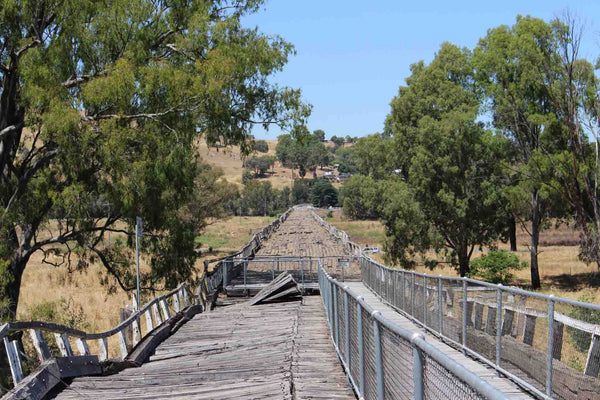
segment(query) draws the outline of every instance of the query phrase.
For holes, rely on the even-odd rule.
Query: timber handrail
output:
[[[106,331],[91,333],[60,324],[38,321],[13,321],[0,325],[0,338],[4,342],[7,355],[9,359],[13,381],[16,386],[23,378],[21,355],[22,351],[18,341],[9,339],[10,332],[29,331],[35,349],[40,363],[52,357],[46,339],[42,331],[54,334],[57,346],[63,357],[69,357],[74,355],[69,338],[75,339],[78,351],[82,355],[91,355],[87,340],[98,340],[99,361],[109,360],[108,338],[118,335],[120,354],[120,359],[125,359],[136,345],[154,330],[168,321],[193,302],[201,307],[200,312],[205,311],[210,305],[211,295],[222,286],[223,272],[223,261],[239,258],[247,258],[253,256],[265,239],[285,221],[293,209],[292,207],[271,223],[253,235],[251,239],[240,251],[222,258],[209,260],[204,262],[205,267],[195,291],[188,284],[183,283],[169,292],[156,297],[149,301],[142,307],[116,326]],[[129,342],[126,332],[131,327],[132,333],[132,343]],[[141,321],[145,321],[145,331],[142,335]],[[216,263],[209,272],[208,265]]]

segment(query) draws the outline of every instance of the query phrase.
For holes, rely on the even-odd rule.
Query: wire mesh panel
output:
[[[354,298],[349,297],[349,304],[348,302],[349,313],[350,337],[349,335],[350,349],[350,371],[354,381],[359,386],[360,372],[359,344],[358,342],[358,321],[357,310],[358,304]]]
[[[403,339],[383,325],[381,327],[381,340],[383,361],[385,397],[391,399],[412,399],[414,395],[412,349],[410,343]]]
[[[341,356],[345,361],[346,357],[346,323],[345,318],[346,314],[345,309],[345,294],[343,290],[336,285],[337,295],[337,317],[338,325],[337,323],[338,334],[338,346]]]
[[[369,313],[363,309],[362,312],[364,360],[364,376],[365,382],[364,395],[365,399],[372,399],[376,398],[377,392],[377,382],[375,366],[375,351],[374,344],[373,321]]]
[[[432,399],[441,400],[446,399],[450,400],[479,399],[484,398],[479,394],[469,385],[463,382],[432,358],[427,357],[424,364],[423,373],[424,399]]]

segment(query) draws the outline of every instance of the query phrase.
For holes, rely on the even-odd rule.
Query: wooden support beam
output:
[[[596,332],[592,337],[589,349],[584,373],[589,376],[597,378],[600,371],[600,332]]]
[[[553,334],[553,358],[559,360],[561,359],[562,352],[563,338],[564,328],[564,324],[558,321],[554,321]]]
[[[478,330],[482,330],[483,320],[483,314],[484,308],[483,304],[477,303],[476,302],[475,307],[474,328]]]
[[[496,317],[497,309],[494,307],[488,307],[488,311],[487,316],[485,331],[488,335],[495,336],[496,334]]]
[[[523,343],[530,345],[532,345],[535,332],[535,328],[536,322],[537,317],[536,317],[532,315],[527,315],[526,318],[523,336]]]
[[[513,329],[513,324],[514,320],[515,312],[511,310],[505,310],[504,313],[504,317],[502,327],[502,333],[500,333],[504,336],[509,335],[512,333]]]

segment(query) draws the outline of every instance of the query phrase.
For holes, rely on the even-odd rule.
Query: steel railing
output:
[[[318,272],[319,284],[334,347],[348,376],[349,381],[360,399],[447,399],[506,399],[505,395],[428,343],[422,334],[411,332],[389,321],[346,286],[334,279],[320,266]]]
[[[573,388],[578,388],[580,392],[600,393],[600,382],[597,378],[600,367],[600,325],[584,321],[573,316],[595,315],[600,317],[600,305],[583,302],[465,278],[438,276],[391,268],[385,266],[363,254],[361,258],[361,274],[363,282],[386,302],[417,324],[468,354],[496,369],[498,375],[503,375],[540,398],[572,398]],[[573,344],[576,340],[589,348],[578,351]],[[571,338],[564,341],[565,326]],[[547,323],[538,323],[545,318]],[[526,374],[515,372],[519,369]]]

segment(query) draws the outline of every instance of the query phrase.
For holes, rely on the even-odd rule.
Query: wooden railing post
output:
[[[98,339],[99,349],[99,359],[100,361],[104,361],[108,360],[108,351],[107,338],[100,338],[102,339]]]
[[[119,344],[121,355],[121,359],[124,360],[128,354],[128,345],[126,336],[125,331],[125,329],[121,329],[118,333]]]
[[[156,303],[155,302],[152,306],[153,314],[154,312],[154,317],[156,322],[156,326],[157,326],[161,325],[163,321],[161,315],[159,308],[159,305]]]
[[[84,355],[90,355],[90,352],[89,347],[86,340],[82,338],[78,338],[76,342],[79,353],[83,356]]]
[[[66,333],[61,334],[59,333],[54,333],[55,339],[60,352],[63,357],[68,357],[73,355],[72,349],[69,342],[68,337]]]
[[[165,321],[171,318],[170,313],[166,299],[161,299],[160,304],[163,314],[165,318]]]
[[[151,308],[150,306],[144,313],[146,321],[146,335],[150,333],[153,329],[153,324],[152,317]]]
[[[42,362],[50,358],[52,358],[46,341],[41,330],[35,329],[30,329],[29,332],[35,349],[38,356],[39,361]]]
[[[6,353],[9,361],[11,371],[11,375],[13,379],[14,384],[17,385],[23,378],[23,374],[21,365],[21,361],[16,340],[11,342],[7,337],[4,337],[4,341]]]

